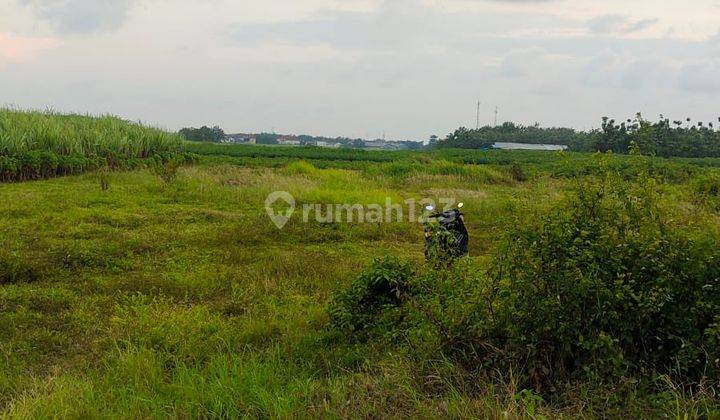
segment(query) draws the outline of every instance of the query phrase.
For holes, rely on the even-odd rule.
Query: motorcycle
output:
[[[441,212],[434,212],[434,206],[426,206],[427,213],[425,220],[424,228],[425,236],[425,254],[426,260],[436,262],[450,262],[458,258],[469,255],[469,235],[464,220],[462,211],[463,203],[459,203],[457,208]]]

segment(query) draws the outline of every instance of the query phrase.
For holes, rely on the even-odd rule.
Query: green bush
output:
[[[393,343],[402,343],[408,354],[420,363],[445,358],[463,368],[488,374],[512,372],[523,387],[532,387],[540,392],[553,392],[558,384],[578,379],[599,383],[616,381],[624,375],[652,380],[658,373],[688,383],[718,386],[718,325],[720,310],[720,252],[716,235],[679,225],[673,213],[659,205],[651,180],[635,184],[611,183],[581,185],[569,199],[539,219],[520,224],[509,233],[487,273],[468,260],[447,268],[424,267],[413,274],[407,262],[377,264],[358,278],[349,291],[339,294],[331,307],[332,324],[350,332],[370,326],[375,338],[391,337]]]
[[[699,204],[707,205],[710,208],[714,210],[720,210],[720,174],[716,173],[706,173],[695,180],[693,184],[693,192],[695,201]]]
[[[622,186],[585,186],[580,189],[569,203],[537,221],[512,232],[492,271],[493,289],[497,291],[492,329],[487,332],[506,357],[525,365],[536,389],[582,372],[598,380],[612,374],[648,370],[676,375],[697,382],[714,361],[708,358],[709,345],[706,335],[720,309],[720,258],[716,238],[672,224],[672,217],[657,205],[655,196],[648,185]]]
[[[338,330],[354,332],[377,326],[379,318],[386,309],[399,307],[410,290],[409,281],[413,274],[410,263],[391,257],[377,260],[353,281],[348,290],[335,295],[329,306],[329,312],[332,326]]]
[[[528,180],[528,176],[527,175],[520,164],[516,163],[514,163],[510,168],[510,175],[513,180],[517,182],[523,182]]]

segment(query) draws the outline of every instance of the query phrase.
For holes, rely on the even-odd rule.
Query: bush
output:
[[[98,171],[98,179],[100,187],[102,191],[106,191],[109,189],[110,183],[110,170],[109,166],[101,167]]]
[[[349,289],[334,296],[329,307],[329,311],[332,327],[342,331],[357,332],[368,328],[377,326],[381,314],[387,309],[399,307],[410,290],[409,281],[413,273],[410,263],[391,257],[375,260],[371,266],[362,273],[352,283]]]
[[[177,177],[178,170],[185,162],[185,158],[181,156],[171,155],[167,156],[163,155],[158,155],[150,159],[149,167],[151,172],[161,178],[167,184],[174,182]]]
[[[717,250],[717,239],[670,224],[671,216],[660,209],[651,190],[644,184],[630,188],[604,185],[597,187],[585,185],[569,203],[537,221],[514,231],[499,256],[492,273],[494,288],[497,292],[493,328],[487,333],[508,358],[526,366],[528,375],[538,389],[581,372],[598,380],[608,375],[648,370],[675,375],[698,382],[713,361],[707,357],[709,348],[706,336],[720,308],[720,255]]]
[[[317,170],[312,164],[304,160],[298,160],[291,163],[287,165],[286,170],[289,174],[296,175],[308,175],[313,173]]]
[[[528,180],[528,177],[523,169],[519,164],[515,163],[511,166],[510,170],[510,174],[512,179],[517,182],[523,182]]]
[[[693,191],[695,202],[705,205],[714,210],[720,210],[720,175],[716,173],[710,173],[697,178],[693,184]]]
[[[716,235],[678,225],[672,213],[658,205],[651,181],[637,184],[611,183],[581,186],[569,199],[541,218],[522,224],[510,231],[487,273],[468,260],[446,269],[427,267],[411,272],[408,263],[396,262],[376,265],[358,278],[349,291],[337,295],[331,307],[332,324],[344,331],[370,330],[375,338],[392,338],[392,343],[405,343],[402,348],[421,365],[444,357],[464,369],[489,375],[511,372],[520,385],[546,393],[556,390],[556,385],[579,379],[596,383],[614,382],[624,375],[652,380],[657,373],[687,383],[718,386],[720,299],[720,254]]]

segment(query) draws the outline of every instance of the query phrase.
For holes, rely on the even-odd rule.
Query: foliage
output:
[[[444,148],[456,148],[487,149],[499,142],[510,142],[532,144],[552,144],[567,145],[573,150],[584,150],[583,145],[588,143],[590,139],[596,136],[594,132],[586,133],[567,128],[543,128],[537,125],[531,126],[517,125],[511,122],[507,122],[495,127],[487,126],[473,130],[462,127],[450,134],[444,139],[437,142],[437,147]]]
[[[176,153],[181,150],[181,138],[155,128],[147,127],[111,116],[96,117],[72,114],[61,114],[49,111],[41,112],[0,109],[0,182],[31,180],[79,173],[108,166],[112,168],[133,168],[138,166],[141,159],[161,154]]]
[[[195,141],[199,141],[218,142],[222,141],[225,137],[225,133],[219,126],[215,126],[211,128],[207,126],[203,126],[199,128],[190,127],[181,129],[178,134],[187,140]]]
[[[43,112],[0,109],[0,156],[19,156],[32,151],[43,151],[62,156],[77,156],[113,158],[144,158],[157,153],[176,151],[181,147],[179,137],[155,128],[147,127],[112,116],[95,117],[86,115],[70,114],[61,114],[50,111]]]
[[[278,141],[279,135],[278,135],[274,133],[260,133],[255,136],[257,144],[262,144],[266,145],[271,144],[278,144]]]
[[[157,155],[149,161],[149,167],[150,171],[161,179],[167,184],[174,182],[177,177],[178,169],[189,159],[185,157],[177,155]]]
[[[329,160],[366,161],[391,161],[403,155],[395,155],[392,153],[403,153],[399,152],[369,151],[354,149],[335,149],[316,147],[271,147],[247,145],[226,145],[204,144],[193,144],[188,146],[188,150],[198,154],[205,155],[240,157],[261,158],[279,158],[277,157],[308,159]]]
[[[525,172],[520,164],[516,163],[513,163],[510,168],[510,172],[511,178],[515,181],[519,182],[523,182],[528,180],[528,176]]]
[[[24,181],[78,173],[108,165],[108,160],[100,157],[90,157],[75,155],[66,156],[47,151],[29,151],[18,155],[10,156],[0,156],[0,182],[17,181]],[[135,159],[122,160],[123,165],[134,165]],[[115,161],[116,166],[122,162]]]
[[[337,294],[331,302],[328,309],[331,319],[331,324],[336,328],[353,332],[358,332],[368,327],[375,326],[376,317],[381,313],[391,308],[399,306],[409,291],[409,280],[412,275],[411,264],[391,257],[387,257],[373,262],[371,266],[357,277],[346,291]]]
[[[439,148],[488,149],[498,142],[510,142],[530,144],[556,144],[568,146],[570,150],[581,152],[611,152],[621,154],[637,154],[667,157],[720,157],[720,133],[713,122],[705,123],[701,122],[693,123],[690,118],[673,121],[661,115],[658,122],[654,123],[644,119],[639,112],[635,118],[620,122],[604,116],[602,120],[601,129],[583,132],[567,128],[544,128],[537,126],[523,126],[508,122],[496,127],[487,126],[474,130],[462,127],[434,144]]]
[[[720,174],[716,172],[712,172],[708,173],[704,173],[696,178],[692,184],[696,203],[704,204],[715,210],[720,210]]]
[[[716,131],[712,122],[707,125],[701,122],[693,124],[689,118],[684,121],[671,121],[661,115],[658,122],[652,123],[644,118],[638,113],[635,118],[618,123],[614,120],[606,117],[603,118],[601,134],[597,136],[593,149],[603,152],[608,151],[626,154],[631,152],[631,145],[635,145],[636,150],[643,155],[655,155],[665,157],[720,157],[720,132]]]
[[[528,221],[511,230],[496,254],[487,276],[467,263],[447,268],[431,266],[408,278],[409,271],[388,272],[393,266],[382,266],[382,278],[401,278],[401,293],[380,293],[393,299],[386,305],[363,305],[377,266],[359,277],[349,291],[341,293],[330,313],[333,319],[362,320],[349,325],[375,326],[376,336],[408,343],[404,350],[421,364],[443,355],[459,365],[491,377],[495,372],[514,372],[521,385],[546,393],[556,392],[558,385],[577,380],[611,384],[624,376],[647,378],[649,373],[662,374],[693,385],[720,386],[717,343],[720,306],[720,254],[716,235],[674,224],[672,214],[660,206],[652,179],[633,184],[614,182],[581,185],[569,200],[535,221]]]
[[[539,389],[579,373],[583,373],[596,381],[615,373],[653,371],[675,375],[698,384],[706,374],[717,368],[708,337],[720,307],[720,298],[718,238],[672,224],[672,216],[658,206],[652,182],[628,186],[612,183],[599,186],[583,185],[569,203],[535,222],[512,231],[492,270],[493,288],[496,294],[492,319],[495,325],[487,332],[504,357],[526,366],[528,376]]]
[[[102,191],[106,191],[109,189],[110,181],[110,167],[106,166],[101,168],[98,171],[98,180]]]

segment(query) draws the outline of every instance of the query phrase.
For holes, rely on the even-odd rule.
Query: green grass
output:
[[[51,111],[40,112],[36,111],[23,111],[8,109],[0,109],[0,155],[12,156],[32,151],[44,151],[62,155],[102,156],[117,155],[128,157],[143,158],[157,153],[172,152],[179,149],[181,141],[180,137],[155,128],[148,127],[109,115],[97,117],[86,115],[56,113]]]
[[[107,173],[108,191],[101,190],[98,175],[90,173],[28,183],[0,184],[0,365],[0,417],[116,417],[147,418],[184,417],[505,417],[636,416],[717,417],[717,399],[669,385],[651,392],[628,383],[614,391],[580,383],[559,401],[546,401],[509,383],[496,383],[479,377],[472,386],[451,380],[453,376],[421,377],[410,359],[380,345],[344,343],[329,332],[326,306],[332,294],[344,288],[374,258],[390,254],[403,255],[420,264],[423,259],[422,227],[412,222],[381,225],[301,223],[295,216],[281,232],[269,220],[262,205],[268,193],[277,190],[290,191],[300,203],[378,202],[389,196],[399,199],[450,196],[464,202],[473,261],[484,266],[503,232],[519,220],[544,212],[573,186],[575,176],[590,177],[605,165],[630,177],[638,164],[629,158],[568,154],[444,151],[429,153],[398,153],[196,145],[188,149],[206,155],[198,165],[179,168],[177,179],[167,183],[146,169]],[[708,170],[684,163],[658,161],[657,167],[669,169],[662,195],[706,223],[717,223],[718,213],[695,202],[683,172]],[[518,162],[531,176],[528,182],[513,181],[509,164]]]
[[[142,159],[157,156],[165,158],[182,151],[182,139],[177,135],[112,116],[95,116],[71,114],[61,114],[50,111],[24,111],[9,109],[0,109],[0,181],[22,181],[83,172],[107,166],[114,168],[131,168],[139,166]]]

